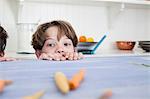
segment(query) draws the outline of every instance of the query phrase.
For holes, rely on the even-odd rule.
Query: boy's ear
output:
[[[0,57],[4,57],[5,54],[4,51],[0,51]]]
[[[41,54],[41,50],[36,50],[35,53],[37,57],[38,58],[39,58]]]

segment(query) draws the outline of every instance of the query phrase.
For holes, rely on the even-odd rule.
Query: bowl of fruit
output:
[[[106,37],[106,35],[105,35],[97,42],[96,43],[92,37],[86,38],[86,36],[80,36],[78,46],[77,44],[77,48],[78,52],[82,52],[84,54],[94,54],[96,50],[99,46],[104,40]]]
[[[77,46],[78,53],[79,52],[86,51],[87,50],[91,50],[92,51],[94,49],[98,42],[79,42]]]
[[[99,42],[95,42],[94,40],[95,39],[91,37],[87,38],[86,36],[80,36],[79,38],[79,42],[77,46],[78,53],[79,52],[92,51],[97,44]]]

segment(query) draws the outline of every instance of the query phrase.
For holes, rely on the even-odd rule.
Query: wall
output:
[[[107,30],[107,26],[106,7],[98,7],[83,5],[74,5],[56,4],[38,3],[31,2],[29,3],[27,2],[20,6],[22,10],[23,11],[19,11],[19,23],[37,23],[40,19],[40,23],[43,23],[49,21],[55,20],[57,19],[66,20],[71,23],[74,28],[75,29],[78,36],[83,35],[85,35],[89,37],[94,37],[97,42],[101,36],[104,35]]]
[[[6,50],[11,51],[16,51],[17,49],[17,37],[18,39],[17,34],[17,29],[16,25],[17,15],[17,2],[16,2],[13,0],[0,0],[0,22],[1,24],[5,29],[8,33],[9,36],[6,48]]]
[[[86,5],[81,6],[75,5],[55,4],[35,3],[25,3],[21,13],[19,17],[19,22],[28,22],[35,23],[39,21],[40,19],[40,23],[41,23],[53,20],[60,19],[69,21],[72,24],[76,31],[78,35],[85,35],[97,37],[97,33],[103,34],[102,32],[108,31],[107,30],[107,20],[105,16],[106,16],[106,8],[104,7],[84,6]],[[27,15],[29,16],[26,16]]]
[[[113,43],[118,40],[128,40],[135,41],[146,40],[150,40],[149,35],[150,33],[148,31],[149,27],[148,25],[150,22],[147,21],[150,20],[150,18],[148,14],[149,9],[141,8],[142,9],[136,8],[138,9],[125,8],[122,10],[118,7],[111,7],[109,10],[109,15],[110,17],[108,18],[109,22],[110,38],[111,43],[108,44],[111,44],[110,47],[112,44]]]
[[[16,17],[14,13],[15,12],[17,12],[17,10],[12,11],[10,8],[13,8],[15,5],[14,1],[10,2],[6,0],[0,0],[4,4],[0,4],[6,6],[0,6],[5,11],[1,10],[0,9],[0,13],[4,13],[2,18],[1,16],[0,19],[3,20],[4,16],[6,20],[2,22],[7,28],[7,29],[10,33],[10,36],[7,48],[10,50],[18,50],[22,48],[24,49],[23,45],[26,45],[26,50],[30,44],[30,43],[32,33],[30,31],[29,34],[31,36],[26,38],[30,38],[30,40],[26,40],[25,35],[28,35],[28,33],[24,34],[20,32],[19,31],[17,35],[15,21],[18,19],[17,23],[27,23],[31,24],[42,23],[56,19],[60,19],[69,21],[73,26],[78,36],[83,35],[90,37],[90,36],[94,37],[95,41],[98,41],[107,31],[107,37],[98,51],[115,49],[115,45],[113,45],[116,40],[149,40],[150,32],[150,10],[144,8],[140,9],[130,8],[126,8],[122,11],[120,11],[120,5],[110,6],[112,7],[104,6],[85,5],[83,4],[79,5],[73,4],[62,4],[52,3],[32,2],[28,2],[20,3],[19,7],[18,18],[15,18]],[[23,43],[22,44],[19,40],[17,45],[17,40],[16,38],[18,34],[20,36],[17,38],[23,39],[23,38],[27,41],[22,41]]]

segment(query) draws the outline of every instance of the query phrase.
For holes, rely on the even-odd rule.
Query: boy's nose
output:
[[[64,53],[64,51],[62,50],[58,50],[55,52],[60,53]]]
[[[64,48],[63,50],[62,46],[59,45],[57,51],[56,49],[56,53],[64,53]]]

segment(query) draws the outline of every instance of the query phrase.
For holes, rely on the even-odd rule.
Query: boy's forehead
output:
[[[57,36],[53,37],[55,36],[48,36],[47,35],[46,40],[51,39],[56,39],[57,40],[63,39],[67,39],[69,38],[65,35],[63,35],[58,39],[58,37]]]
[[[46,31],[46,35],[50,36],[53,35],[51,36],[56,35],[57,35],[58,31],[58,28],[55,26],[51,27],[49,27]]]
[[[58,27],[54,26],[53,27],[49,27],[46,31],[46,35],[45,33],[47,39],[48,38],[59,38],[65,35],[63,34],[65,33],[61,33],[58,29]]]
[[[57,34],[59,33],[55,32],[46,32],[46,37],[57,37]]]

